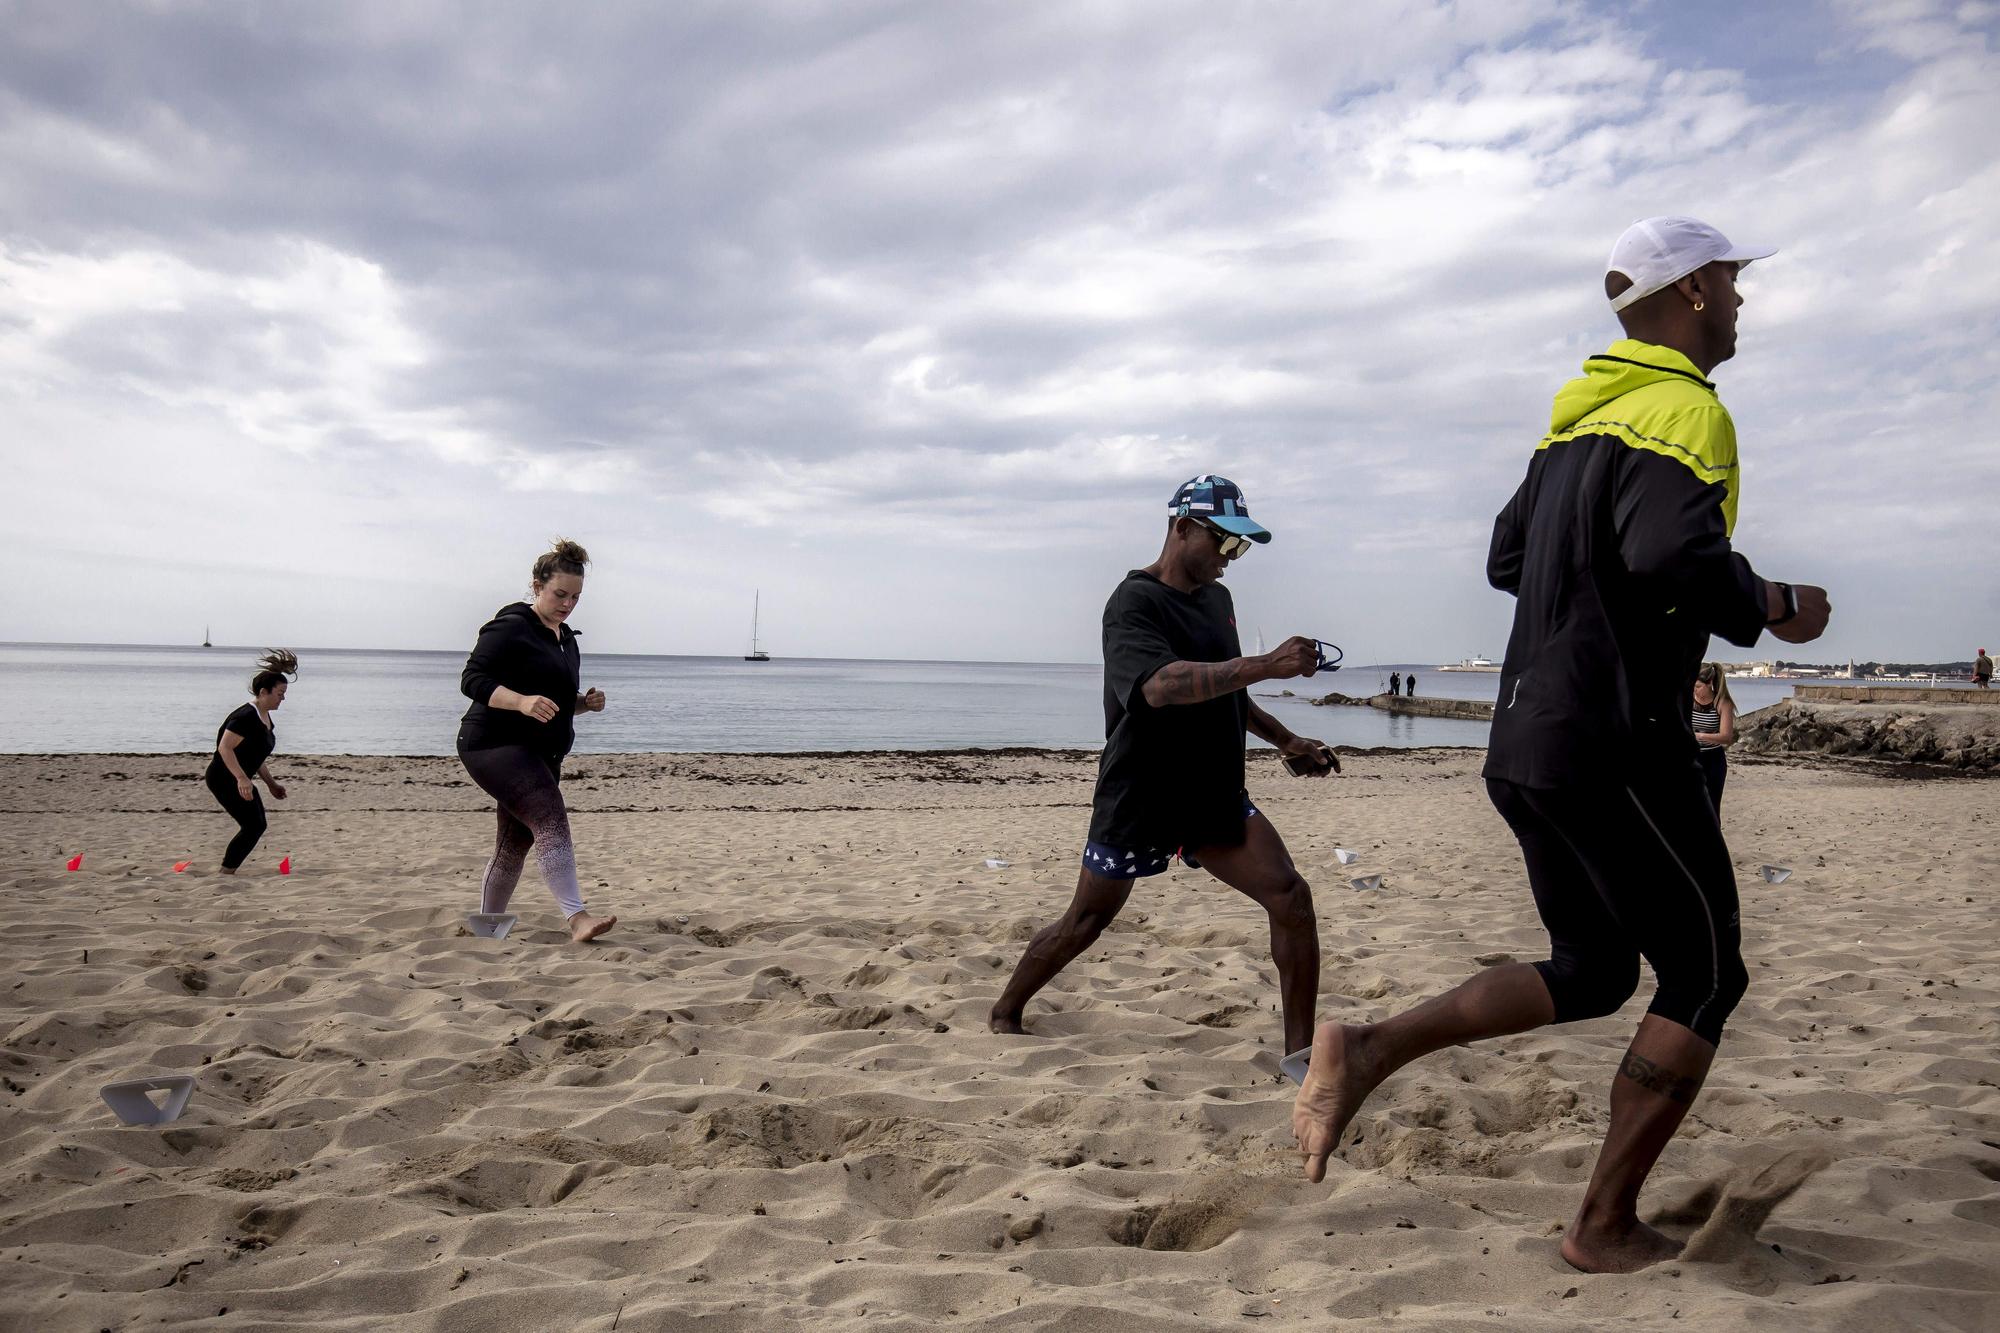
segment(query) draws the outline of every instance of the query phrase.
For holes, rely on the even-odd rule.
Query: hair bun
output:
[[[558,573],[583,577],[590,559],[583,545],[566,538],[556,537],[552,549],[537,558],[531,570],[533,583],[538,587]]]

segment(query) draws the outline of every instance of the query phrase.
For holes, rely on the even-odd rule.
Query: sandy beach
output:
[[[574,758],[566,775],[588,904],[622,919],[597,945],[571,946],[530,862],[503,942],[465,931],[492,834],[485,800],[450,759],[286,758],[272,764],[292,791],[244,875],[213,872],[231,824],[199,785],[197,756],[17,756],[0,759],[0,901],[9,974],[0,1005],[0,1328],[30,1330],[168,1327],[375,1329],[1204,1329],[1237,1327],[1959,1329],[2000,1328],[2000,849],[1992,781],[1899,780],[1841,767],[1738,762],[1726,795],[1752,981],[1706,1090],[1641,1205],[1676,1237],[1710,1224],[1713,1260],[1586,1278],[1556,1255],[1603,1131],[1608,1080],[1651,984],[1618,1017],[1437,1054],[1387,1083],[1317,1187],[1297,1170],[1264,921],[1247,901],[1187,868],[1140,885],[1124,918],[1029,1010],[1030,1038],[991,1036],[985,1014],[1025,938],[1066,903],[1087,816],[1093,755],[1019,752],[818,756],[615,755]],[[1268,753],[1253,758],[1251,788],[1315,886],[1323,950],[1322,1017],[1377,1017],[1495,962],[1541,956],[1517,851],[1478,783],[1476,751],[1357,753],[1334,783],[1290,780]],[[96,1094],[107,1080],[194,1073],[193,1103],[172,1126],[122,1128]],[[1758,1172],[1825,1161],[1764,1220]],[[1764,861],[1795,869],[1781,886],[1757,877]]]

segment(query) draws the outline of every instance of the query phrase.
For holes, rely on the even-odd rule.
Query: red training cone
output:
[[[282,875],[289,875],[291,872],[291,860],[288,854],[281,861],[278,868],[278,872]]]
[[[173,864],[173,872],[177,874],[185,872],[191,865],[192,861],[180,861]]]
[[[77,871],[81,869],[84,858],[83,853],[78,853],[67,861],[66,865],[66,869],[70,871]]]

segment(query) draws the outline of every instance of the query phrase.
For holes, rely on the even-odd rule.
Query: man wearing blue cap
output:
[[[1311,895],[1274,827],[1250,802],[1245,785],[1245,733],[1249,730],[1274,745],[1301,775],[1324,777],[1340,768],[1334,753],[1319,741],[1298,737],[1251,701],[1246,687],[1262,681],[1311,676],[1321,663],[1316,640],[1294,636],[1266,655],[1243,657],[1230,595],[1220,582],[1231,562],[1272,535],[1250,518],[1241,490],[1225,478],[1203,474],[1181,486],[1170,503],[1166,542],[1153,565],[1130,572],[1108,600],[1103,619],[1107,735],[1076,894],[1064,916],[1034,937],[990,1014],[993,1031],[1020,1035],[1027,1000],[1094,942],[1123,906],[1134,879],[1164,873],[1176,854],[1253,899],[1267,911],[1280,984],[1286,1052],[1300,1050],[1310,1042],[1320,960]]]

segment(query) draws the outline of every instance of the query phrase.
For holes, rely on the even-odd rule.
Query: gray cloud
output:
[[[1990,583],[1952,556],[1980,544],[1994,481],[1997,166],[1986,128],[2000,116],[2000,67],[1979,5],[1842,6],[1705,50],[1664,10],[1617,22],[1562,0],[1232,11],[1208,6],[197,6],[0,5],[11,38],[0,56],[0,367],[9,415],[51,445],[22,467],[29,533],[94,553],[61,605],[18,616],[28,637],[147,638],[219,591],[106,577],[107,551],[227,570],[211,528],[157,523],[146,500],[199,511],[235,487],[285,518],[285,572],[242,592],[244,618],[301,642],[454,644],[460,603],[509,594],[528,555],[556,526],[593,539],[595,648],[728,650],[749,588],[764,586],[784,652],[1089,657],[1097,598],[1155,539],[1166,491],[1192,470],[1231,470],[1282,534],[1237,586],[1271,624],[1334,621],[1364,657],[1452,656],[1500,644],[1509,609],[1480,579],[1487,523],[1518,477],[1557,383],[1616,331],[1593,292],[1608,240],[1636,215],[1687,210],[1786,247],[1751,276],[1742,356],[1720,374],[1747,459],[1743,543],[1758,560],[1846,587],[1829,653],[1950,652],[1962,615],[2000,615]],[[388,606],[354,606],[335,590],[358,557],[409,571]]]

